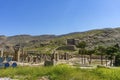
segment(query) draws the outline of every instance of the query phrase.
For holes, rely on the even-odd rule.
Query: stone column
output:
[[[64,53],[64,59],[67,60],[68,60],[68,53]]]
[[[52,55],[51,60],[55,59],[55,51]]]
[[[15,61],[19,61],[20,51],[20,46],[17,45],[13,47],[15,52],[14,55],[13,60]]]
[[[59,59],[59,54],[56,53],[55,58],[56,56],[56,61],[60,60]]]
[[[34,55],[33,59],[33,63],[36,63],[36,57]]]
[[[44,61],[43,60],[43,54],[40,54],[40,62]]]
[[[1,49],[1,57],[3,57],[3,49]]]
[[[30,56],[28,55],[26,59],[26,60],[29,64],[30,60]]]

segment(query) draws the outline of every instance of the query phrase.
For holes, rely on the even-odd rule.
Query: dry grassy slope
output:
[[[4,46],[6,43],[7,37],[3,35],[0,35],[0,47]]]
[[[42,41],[47,41],[52,39],[54,44],[54,42],[56,42],[61,43],[59,44],[64,43],[65,43],[66,39],[71,38],[76,38],[81,40],[79,41],[86,41],[88,43],[88,47],[91,47],[99,45],[110,45],[118,43],[120,44],[120,28],[105,28],[107,29],[93,30],[92,30],[84,32],[79,32],[71,33],[63,35],[58,36],[52,35],[42,35],[38,36],[24,35],[19,35],[7,37],[3,36],[0,36],[0,43],[4,43],[3,42],[6,44],[10,44],[12,45],[22,42],[20,43],[25,43],[29,44],[28,46],[34,45],[34,44],[31,44],[31,42],[35,42],[35,44],[36,45],[40,43]]]
[[[11,44],[25,43],[28,43],[32,41],[37,41],[46,40],[54,38],[54,35],[42,35],[38,36],[24,35],[15,35],[17,36],[13,36],[7,37],[7,42]]]
[[[59,37],[64,39],[71,38],[76,38],[81,40],[79,41],[86,41],[88,45],[88,47],[91,47],[99,45],[103,45],[107,46],[116,44],[116,43],[120,44],[120,28],[112,28],[114,29],[110,28],[106,28],[106,29],[92,30],[84,32],[77,32],[64,35],[63,35]]]

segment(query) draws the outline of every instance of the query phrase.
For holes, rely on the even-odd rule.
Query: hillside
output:
[[[66,38],[64,39],[69,38],[75,38],[81,40],[79,41],[84,41],[88,44],[88,48],[89,47],[100,45],[104,45],[107,46],[112,45],[117,43],[120,44],[120,28],[112,28],[114,29],[110,28],[104,28],[106,29],[92,30],[84,32],[77,32],[64,35],[60,36],[60,38]]]
[[[42,47],[44,49],[43,47],[47,47],[46,46],[50,48],[50,47],[54,47],[64,45],[66,45],[66,40],[72,38],[79,39],[81,41],[85,41],[87,43],[87,47],[91,48],[92,47],[99,45],[103,45],[107,46],[112,45],[117,43],[120,44],[120,28],[107,28],[103,29],[93,30],[82,32],[76,32],[63,35],[55,36],[57,35],[40,35],[36,36],[28,35],[24,35],[8,36],[9,37],[1,35],[0,38],[0,44],[3,45],[11,45],[11,46],[21,43],[21,44],[29,49],[33,48],[32,49],[38,48],[35,50],[39,50],[40,49],[37,49]]]

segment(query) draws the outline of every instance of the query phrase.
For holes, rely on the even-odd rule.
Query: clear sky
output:
[[[94,29],[109,28],[120,27],[120,0],[0,0],[0,35],[5,35],[9,36],[21,34],[39,35],[46,34],[55,34],[57,35],[64,34],[72,32],[79,32]]]

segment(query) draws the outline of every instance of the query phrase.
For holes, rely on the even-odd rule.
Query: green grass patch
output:
[[[41,77],[44,76],[48,76],[50,80],[120,80],[120,75],[119,77],[120,72],[120,68],[111,69],[103,68],[90,69],[86,69],[74,68],[67,65],[57,65],[57,66],[41,67],[27,67],[29,66],[24,67],[10,68],[4,69],[0,69],[1,73],[0,72],[0,77],[9,77],[14,79],[25,80],[37,80]]]

